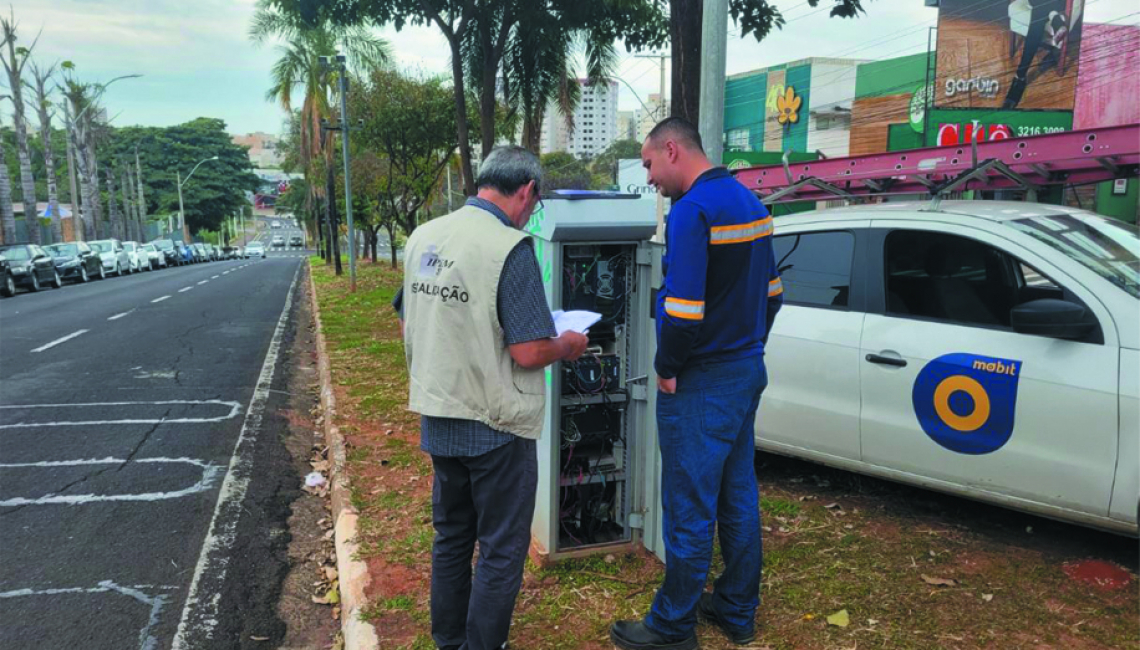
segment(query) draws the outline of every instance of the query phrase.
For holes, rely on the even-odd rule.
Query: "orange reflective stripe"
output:
[[[769,298],[777,296],[783,293],[782,281],[779,277],[775,279],[770,281],[769,285],[768,296]]]
[[[765,218],[745,224],[711,227],[710,232],[710,244],[719,245],[751,242],[771,235],[773,231],[772,217]]]
[[[691,320],[703,320],[705,305],[704,301],[696,301],[667,297],[665,300],[665,310],[667,314],[676,318]]]

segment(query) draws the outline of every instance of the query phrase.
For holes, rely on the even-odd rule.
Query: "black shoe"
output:
[[[699,616],[704,621],[717,625],[734,644],[741,645],[749,644],[754,641],[756,637],[755,626],[741,627],[731,626],[724,622],[716,611],[713,604],[713,594],[705,592],[700,595],[697,608]]]
[[[611,641],[619,648],[626,650],[697,650],[699,646],[695,634],[685,639],[677,641],[671,641],[647,628],[642,621],[618,621],[611,626],[610,635]]]

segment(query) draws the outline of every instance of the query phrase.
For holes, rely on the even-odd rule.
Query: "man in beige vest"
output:
[[[481,165],[477,193],[463,208],[415,229],[406,246],[404,286],[394,302],[403,319],[410,388],[410,409],[421,414],[421,448],[433,457],[433,521],[436,533],[433,546],[431,596],[432,636],[440,649],[491,650],[505,646],[528,551],[537,480],[536,440],[542,432],[545,404],[545,367],[560,360],[575,360],[585,352],[587,337],[573,332],[556,336],[531,238],[522,231],[539,201],[542,172],[536,155],[514,146],[495,148]],[[480,550],[474,582],[470,571],[475,541]]]

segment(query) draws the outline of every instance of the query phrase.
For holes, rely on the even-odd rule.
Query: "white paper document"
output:
[[[585,333],[587,329],[601,320],[602,315],[598,313],[582,310],[566,311],[558,310],[552,312],[552,315],[556,329],[557,335],[561,336],[564,332],[571,331],[579,333]]]

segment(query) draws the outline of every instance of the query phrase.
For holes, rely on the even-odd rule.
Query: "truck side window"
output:
[[[852,267],[855,244],[854,234],[846,231],[834,231],[781,235],[774,237],[773,244],[776,261],[784,289],[784,298],[788,303],[809,306],[847,308],[849,299]]]

